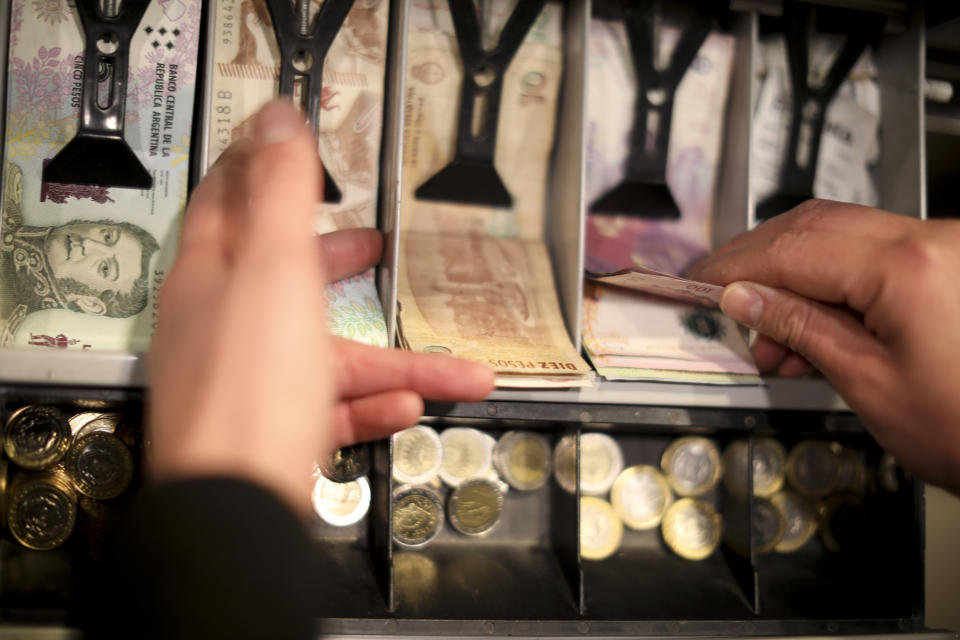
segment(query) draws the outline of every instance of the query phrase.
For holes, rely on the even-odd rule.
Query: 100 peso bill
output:
[[[316,233],[326,233],[334,230],[375,226],[378,185],[389,0],[368,0],[354,3],[324,60],[321,111],[318,126],[318,151],[325,168],[342,193],[340,203],[318,202],[315,226]],[[210,99],[206,114],[205,133],[209,167],[234,139],[249,134],[254,114],[267,102],[277,97],[281,54],[265,0],[217,0],[210,5],[210,18],[214,25]],[[386,325],[371,269],[367,272],[329,285],[327,292],[328,317],[331,330],[337,334],[382,347],[387,343]],[[321,4],[318,0],[311,0],[311,11],[314,18]]]
[[[2,198],[2,243],[0,247],[0,344],[79,349],[146,350],[153,331],[156,294],[176,254],[180,220],[187,197],[190,141],[197,63],[201,0],[151,2],[132,36],[126,92],[126,140],[153,179],[151,189],[49,183],[42,180],[43,168],[77,132],[83,74],[85,38],[73,3],[12,0]]]

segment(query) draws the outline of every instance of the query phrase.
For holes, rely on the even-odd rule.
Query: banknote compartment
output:
[[[903,631],[922,627],[923,597],[924,538],[922,484],[914,480],[900,468],[883,464],[884,452],[867,433],[836,434],[821,429],[806,431],[781,429],[778,433],[766,434],[782,443],[789,454],[798,443],[812,439],[855,452],[865,464],[867,475],[862,490],[831,491],[827,496],[812,499],[815,505],[829,505],[833,500],[850,501],[848,515],[831,516],[829,506],[820,511],[819,528],[810,540],[796,551],[755,553],[760,617],[771,619],[794,620],[828,620],[833,619],[885,621]],[[824,532],[833,529],[832,538],[841,544],[839,551]],[[788,476],[784,488],[796,492]]]
[[[886,13],[887,19],[878,45],[871,50],[877,73],[875,80],[880,92],[878,141],[880,150],[877,162],[866,167],[877,196],[877,207],[915,218],[926,218],[924,139],[923,80],[925,72],[925,41],[922,3],[908,3],[895,7],[866,3],[865,8]],[[758,20],[757,36],[753,41],[754,72],[763,65],[760,42],[767,36],[779,30],[769,16],[761,15]],[[750,191],[746,228],[752,228],[761,221],[756,213],[757,197]],[[751,115],[758,106],[762,90],[759,77],[752,82]],[[752,156],[749,161],[751,190],[756,189],[759,162]],[[751,145],[757,145],[759,139],[751,124]],[[830,4],[810,2],[805,5]]]
[[[403,548],[394,543],[392,551],[393,615],[399,618],[450,620],[464,619],[521,620],[562,620],[577,616],[579,586],[576,566],[576,498],[558,486],[551,476],[541,488],[526,491],[509,488],[503,496],[503,509],[497,522],[489,532],[481,536],[464,535],[452,527],[449,510],[452,489],[437,480],[426,485],[414,485],[428,488],[439,496],[444,507],[444,524],[436,538],[420,548]],[[520,428],[534,430],[548,438],[552,450],[563,435],[576,435],[575,429],[562,429],[549,424],[526,423]],[[505,431],[502,426],[489,422],[475,422],[470,426],[498,439]],[[445,428],[460,425],[435,422],[429,424],[441,434]],[[401,485],[393,477],[391,498]],[[390,514],[395,505],[391,499]]]
[[[748,554],[732,550],[727,538],[732,534],[742,539],[749,516],[746,502],[732,498],[721,476],[715,485],[705,493],[695,497],[713,506],[723,519],[723,533],[717,548],[704,560],[691,560],[679,556],[666,545],[660,524],[645,530],[635,530],[625,525],[620,549],[607,559],[598,561],[582,560],[585,616],[593,620],[705,620],[748,619],[753,616],[753,571]],[[663,427],[636,428],[621,427],[603,432],[613,437],[622,450],[624,469],[637,465],[649,465],[660,471],[663,452],[681,436],[705,437],[713,441],[721,455],[727,442],[745,434],[730,432],[711,433],[703,430],[680,430]],[[596,432],[589,424],[584,424],[583,433]],[[674,494],[674,505],[682,497]]]

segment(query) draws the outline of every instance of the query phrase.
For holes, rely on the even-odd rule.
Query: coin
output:
[[[433,540],[442,528],[443,518],[443,507],[440,499],[433,491],[420,487],[398,487],[394,493],[392,517],[394,541],[405,547],[421,547]]]
[[[754,499],[751,514],[751,526],[754,549],[759,553],[765,553],[771,551],[783,538],[786,528],[786,523],[783,513],[767,498],[758,497]]]
[[[448,515],[451,525],[459,532],[468,535],[484,535],[490,532],[499,519],[503,506],[503,495],[499,490],[496,484],[486,479],[478,479],[465,481],[451,493],[448,503]]]
[[[493,454],[494,465],[499,475],[513,488],[523,491],[535,490],[543,486],[550,475],[551,459],[551,450],[549,442],[543,435],[528,431],[507,431],[497,442]]]
[[[639,530],[650,529],[658,526],[667,507],[672,503],[673,499],[668,483],[657,469],[648,465],[637,465],[626,468],[616,479],[611,490],[611,504],[622,521],[629,527]]]
[[[439,436],[433,428],[427,426],[419,425],[394,434],[392,438],[393,476],[400,484],[427,484],[436,477],[441,467],[443,450]]]
[[[838,477],[838,456],[828,443],[817,440],[804,440],[795,445],[791,451],[787,460],[786,476],[793,488],[800,493],[809,497],[823,497],[835,489]]]
[[[865,491],[868,479],[868,473],[864,457],[862,453],[850,447],[837,444],[834,449],[838,457],[838,466],[835,490],[840,491],[848,491],[856,493],[861,493]]]
[[[721,467],[719,451],[713,441],[702,437],[685,437],[674,440],[665,450],[661,459],[661,468],[673,490],[680,496],[698,496],[704,494],[715,486],[721,475]]]
[[[623,469],[623,461],[621,449],[614,439],[606,434],[598,433],[585,433],[580,436],[580,490],[583,495],[602,495],[608,492],[616,479]]]
[[[348,483],[367,475],[370,469],[370,453],[369,446],[365,443],[358,443],[353,445],[334,450],[330,455],[319,461],[318,465],[321,472],[324,476],[338,483]]]
[[[439,472],[440,478],[448,485],[455,488],[466,480],[484,476],[492,467],[492,451],[496,441],[491,437],[475,429],[454,427],[446,429],[440,434],[440,441],[443,448],[442,461]]]
[[[580,556],[586,560],[602,560],[608,558],[617,551],[621,543],[623,534],[623,525],[611,505],[603,499],[591,496],[583,496],[580,500]]]
[[[26,547],[37,550],[48,550],[56,548],[65,542],[73,530],[76,521],[77,509],[76,495],[73,489],[62,476],[51,473],[44,473],[25,476],[19,476],[11,482],[11,493],[7,510],[8,527],[16,540]]]
[[[554,448],[553,457],[553,475],[558,485],[565,491],[571,494],[575,494],[577,481],[576,452],[576,435],[571,434],[562,437]]]
[[[722,518],[709,503],[691,498],[683,498],[673,503],[664,514],[661,529],[665,542],[674,553],[689,560],[701,560],[710,556],[717,549],[722,533]]]
[[[438,584],[438,572],[435,562],[428,555],[416,552],[399,551],[393,554],[392,562],[394,581],[394,590],[397,603],[419,607],[433,600]]]
[[[722,455],[723,477],[724,485],[729,493],[742,498],[748,493],[748,481],[747,470],[749,463],[749,441],[745,439],[737,439],[727,445]],[[756,479],[754,475],[754,490],[756,490]]]
[[[55,407],[36,405],[27,405],[14,412],[8,420],[4,435],[4,450],[10,460],[24,469],[37,470],[48,468],[60,461],[66,453],[70,445],[70,428],[66,416]]]
[[[357,479],[342,483],[322,476],[316,480],[312,495],[312,503],[315,511],[323,520],[331,525],[340,527],[354,524],[360,521],[367,513],[370,505],[371,495],[370,486],[366,477],[361,477]]]
[[[821,539],[827,549],[833,552],[840,552],[848,550],[864,543],[869,532],[862,500],[858,495],[847,493],[839,493],[831,496],[824,501],[823,514],[820,530]]]
[[[66,457],[65,466],[66,473],[77,490],[84,495],[101,500],[117,497],[129,486],[133,476],[133,460],[129,449],[113,434],[102,431],[94,431],[75,440]]]
[[[83,412],[72,415],[68,420],[68,422],[72,435],[76,435],[83,426],[88,423],[99,418],[104,415],[102,412]]]
[[[791,491],[782,491],[771,497],[771,501],[783,516],[785,523],[784,535],[774,548],[778,553],[789,553],[797,550],[804,546],[816,532],[818,524],[817,511],[809,500]]]

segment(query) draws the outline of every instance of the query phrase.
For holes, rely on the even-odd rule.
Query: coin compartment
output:
[[[437,481],[426,485],[439,495],[444,506],[444,525],[436,538],[418,549],[407,549],[394,545],[392,553],[393,614],[404,618],[455,619],[566,619],[577,615],[576,582],[576,497],[562,490],[551,476],[541,488],[522,492],[511,487],[504,494],[502,511],[497,522],[489,532],[481,536],[463,535],[451,527],[448,509],[452,489]],[[535,429],[549,440],[552,451],[562,436],[573,431],[543,429],[544,424]],[[473,424],[485,433],[499,439],[505,431],[493,425]],[[445,424],[432,424],[441,435]],[[392,479],[394,489],[399,485]]]
[[[923,538],[922,487],[899,469],[892,469],[898,485],[894,491],[884,488],[879,469],[884,452],[868,434],[841,434],[818,432],[808,436],[823,442],[841,445],[861,454],[868,472],[864,491],[835,491],[818,500],[821,505],[836,496],[845,495],[862,502],[862,509],[853,506],[834,520],[847,545],[838,551],[828,549],[822,530],[829,525],[822,516],[815,535],[798,550],[790,553],[771,552],[755,554],[760,612],[763,617],[785,619],[889,618],[907,620],[914,618],[922,609],[923,577]],[[782,431],[775,437],[789,452],[806,437]]]
[[[696,561],[677,556],[665,543],[660,525],[646,530],[635,530],[625,526],[620,549],[604,561],[581,560],[585,611],[588,618],[622,620],[711,620],[744,618],[752,615],[753,593],[749,558],[732,550],[725,535],[743,536],[748,516],[746,501],[731,499],[721,477],[713,488],[695,498],[711,504],[723,518],[724,533],[718,547],[708,558]],[[679,437],[667,431],[652,430],[642,434],[624,430],[606,433],[614,438],[622,451],[624,469],[636,465],[649,465],[659,470],[663,451]],[[726,433],[719,434],[695,433],[713,440],[721,455],[726,442],[736,436]],[[675,502],[682,497],[671,491]]]

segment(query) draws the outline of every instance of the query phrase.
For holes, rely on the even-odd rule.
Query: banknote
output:
[[[588,278],[582,308],[584,348],[599,374],[608,379],[657,380],[711,384],[757,384],[759,377],[740,327],[717,311],[723,287],[684,279],[680,275],[710,249],[711,221],[734,41],[729,35],[710,33],[676,91],[667,162],[667,182],[681,213],[680,219],[653,219],[627,215],[589,214],[586,231],[586,269]],[[628,154],[636,87],[629,44],[622,22],[593,20],[590,26],[587,129],[586,201],[591,202],[623,178]],[[660,29],[660,53],[671,51],[680,32],[667,25]]]
[[[318,134],[318,152],[326,170],[341,192],[341,201],[317,203],[316,232],[376,226],[389,0],[363,0],[354,3],[323,61],[323,76]],[[204,131],[209,167],[235,138],[249,134],[253,116],[267,102],[277,96],[281,55],[265,0],[217,0],[210,4],[209,13],[214,29],[210,98]],[[386,325],[372,270],[329,286],[327,291],[329,328],[336,334],[379,346],[387,346]],[[315,17],[322,2],[310,0],[311,20]]]
[[[493,164],[514,201],[510,208],[417,199],[416,189],[450,162],[455,150],[462,69],[449,8],[445,0],[411,4],[405,104],[400,259],[398,285],[400,342],[411,350],[443,352],[486,363],[496,371],[498,386],[548,387],[588,385],[589,367],[571,343],[559,306],[548,252],[542,238],[546,212],[546,185],[562,68],[561,39],[562,6],[547,3],[505,72]],[[507,0],[481,3],[481,30],[488,41],[510,14],[513,4]]]
[[[156,294],[176,254],[180,223],[187,196],[190,144],[202,0],[177,0],[149,3],[132,37],[126,82],[125,139],[152,179],[152,188],[140,189],[44,182],[42,169],[74,136],[78,128],[84,70],[84,36],[74,2],[11,1],[9,51],[7,75],[0,258],[0,344],[73,349],[147,350],[156,318]]]

